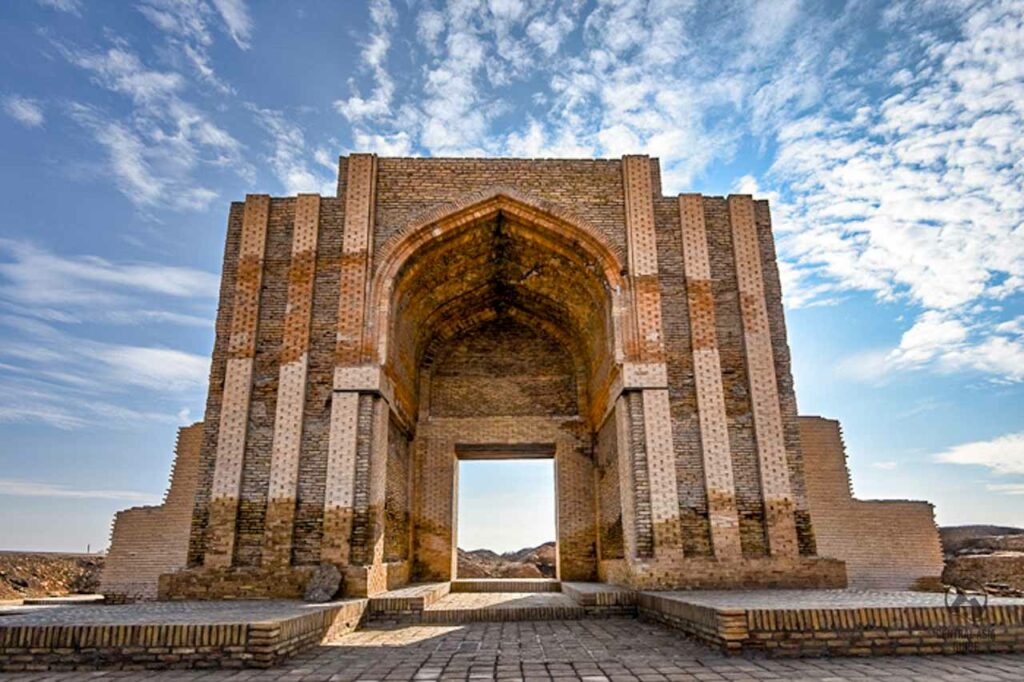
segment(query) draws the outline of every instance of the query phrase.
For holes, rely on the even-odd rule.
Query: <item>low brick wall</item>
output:
[[[763,651],[773,657],[865,656],[916,654],[1001,653],[1024,652],[1024,604],[1008,605],[998,604],[975,610],[967,606],[951,609],[940,606],[909,606],[846,608],[761,608],[719,607],[687,601],[685,596],[646,592],[638,594],[638,611],[640,616],[681,630],[728,653],[736,654],[746,651]]]
[[[247,623],[158,623],[144,624],[105,623],[57,625],[39,624],[0,624],[0,672],[89,670],[98,669],[145,670],[208,668],[269,668],[304,650],[353,631],[358,627],[366,607],[366,600],[353,600],[312,610],[305,614]]]
[[[741,652],[748,635],[745,611],[741,609],[716,609],[667,598],[656,593],[642,592],[637,595],[637,613],[643,619],[652,620],[680,630],[724,651],[733,654]]]
[[[160,601],[274,599],[299,599],[303,597],[306,587],[315,567],[294,567],[290,568],[234,568],[218,569],[198,568],[160,575],[158,592]]]
[[[1024,607],[989,606],[981,613],[973,613],[969,607],[950,610],[940,607],[869,608],[852,610],[813,609],[792,611],[747,611],[748,634],[746,648],[761,649],[774,656],[870,656],[900,654],[932,654],[1024,652]]]

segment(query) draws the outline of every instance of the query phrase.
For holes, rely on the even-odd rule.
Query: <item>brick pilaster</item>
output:
[[[373,237],[377,166],[376,155],[355,153],[349,157],[347,165],[344,229],[342,248],[335,359],[337,369],[359,365],[363,357],[365,310]],[[342,391],[336,371],[328,440],[327,478],[324,505],[324,530],[321,551],[323,560],[345,565],[351,560],[350,538],[353,530],[360,394],[348,391]]]
[[[766,533],[770,555],[793,556],[798,553],[794,512],[794,501],[790,483],[775,368],[765,296],[761,257],[751,197],[746,195],[730,195],[728,202],[742,323],[746,364],[748,373],[762,495],[764,501]]]
[[[653,198],[653,190],[650,159],[646,156],[626,156],[622,158],[629,267],[632,292],[635,341],[626,352],[642,363],[656,363],[663,366],[665,355]],[[641,392],[643,445],[643,453],[649,489],[651,523],[656,555],[661,550],[681,550],[682,542],[674,450],[672,444],[672,429],[666,384],[660,387],[643,388]],[[638,556],[644,556],[642,538],[638,536]],[[642,522],[640,499],[636,508],[638,523]]]
[[[741,555],[738,519],[719,353],[717,343],[714,297],[712,293],[710,263],[702,196],[697,193],[679,196],[679,204],[687,300],[688,304],[704,474],[713,553],[719,559],[739,559]]]
[[[259,303],[269,215],[270,198],[266,195],[248,195],[245,204],[229,345],[211,496],[207,548],[203,565],[209,567],[226,567],[232,564],[236,531],[236,524],[245,449],[259,313]]]
[[[285,313],[284,333],[280,358],[279,381],[268,492],[263,559],[264,565],[288,565],[290,561],[306,390],[306,382],[320,209],[320,195],[307,194],[298,196],[296,203],[288,283],[288,301]]]

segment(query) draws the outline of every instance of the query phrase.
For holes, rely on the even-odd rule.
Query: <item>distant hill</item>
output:
[[[940,538],[946,558],[965,555],[990,554],[996,552],[1024,552],[1024,528],[987,525],[965,525],[965,526],[940,527]]]
[[[22,552],[2,551],[0,555],[0,600],[16,600],[29,597],[62,596],[79,593],[93,593],[97,591],[104,558],[102,555],[66,554],[53,552]]]
[[[458,550],[458,563],[457,574],[459,578],[554,578],[556,574],[556,563],[555,542],[544,543],[536,547],[527,547],[517,551],[500,554],[488,549]]]

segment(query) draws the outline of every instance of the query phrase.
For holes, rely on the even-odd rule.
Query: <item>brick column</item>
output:
[[[626,156],[622,158],[630,279],[633,297],[634,341],[627,350],[634,360],[654,366],[651,373],[665,377],[665,356],[653,200],[650,159],[645,156]],[[648,481],[651,519],[656,554],[663,550],[681,552],[682,544],[678,494],[667,386],[667,380],[657,385],[643,386],[640,398],[643,414],[643,454],[638,453],[634,442],[634,457],[643,456]],[[639,543],[637,549],[641,557],[645,549]],[[636,518],[641,521],[639,499]]]
[[[280,368],[265,526],[265,538],[262,556],[264,565],[287,566],[290,562],[306,389],[306,380],[320,207],[320,195],[306,194],[298,197],[296,202],[288,292],[282,347],[279,360]]]
[[[376,156],[366,154],[355,154],[349,157],[345,197],[345,213],[337,323],[336,366],[329,433],[323,533],[321,552],[322,560],[345,565],[349,564],[354,496],[356,453],[360,396],[356,393],[340,391],[339,371],[360,364],[362,358],[366,295],[368,283],[374,221],[376,172]]]
[[[717,345],[715,306],[712,290],[710,264],[702,196],[698,194],[687,194],[679,196],[679,204],[686,285],[704,473],[713,553],[718,559],[733,560],[741,557],[738,519],[719,353]]]
[[[790,483],[772,346],[765,296],[761,257],[751,197],[746,195],[730,195],[728,204],[739,293],[747,371],[750,387],[754,426],[758,455],[760,482],[764,502],[766,534],[770,555],[796,556],[798,552],[794,512],[794,501]]]
[[[236,531],[236,525],[246,439],[258,321],[261,284],[270,204],[268,195],[248,195],[245,203],[235,289],[231,329],[209,512],[208,539],[204,562],[206,567],[228,567],[232,563]]]

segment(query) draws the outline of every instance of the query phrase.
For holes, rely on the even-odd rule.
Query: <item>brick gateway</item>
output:
[[[104,590],[113,600],[299,597],[314,566],[329,562],[343,569],[347,597],[371,596],[414,582],[451,580],[454,571],[457,458],[472,453],[543,453],[556,461],[558,578],[568,581],[601,581],[641,589],[795,587],[840,587],[861,582],[902,587],[942,571],[931,507],[918,502],[892,509],[851,499],[837,424],[798,418],[768,204],[748,197],[661,196],[659,162],[641,155],[614,160],[416,159],[357,154],[340,159],[337,197],[251,195],[230,209],[206,419],[181,439],[173,487],[164,507],[122,512],[116,524]],[[900,517],[900,537],[884,538],[888,522]],[[891,568],[889,554],[917,557]]]

